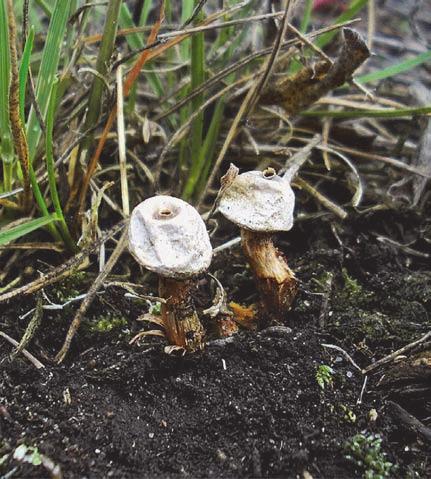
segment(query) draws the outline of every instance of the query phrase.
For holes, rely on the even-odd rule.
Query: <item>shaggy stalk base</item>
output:
[[[292,304],[298,289],[297,281],[293,273],[288,266],[285,258],[281,252],[274,246],[272,239],[271,234],[265,233],[257,233],[242,229],[241,232],[243,251],[250,265],[255,277],[257,287],[261,297],[262,302],[265,308],[272,316],[274,320],[281,320],[286,312],[290,310]]]
[[[182,347],[188,351],[193,351],[203,348],[203,343],[204,331],[194,307],[192,296],[193,282],[189,280],[182,281],[166,278],[160,278],[159,285],[159,291],[160,297],[166,299],[166,303],[161,305],[161,313],[165,329],[166,336],[170,344]]]

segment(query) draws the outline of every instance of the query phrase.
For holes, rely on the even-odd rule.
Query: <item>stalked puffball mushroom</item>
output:
[[[274,320],[281,319],[290,308],[298,289],[296,278],[287,263],[286,257],[277,248],[273,242],[273,235],[278,232],[289,231],[293,225],[293,216],[295,197],[290,184],[290,177],[283,178],[277,175],[273,168],[268,168],[263,171],[252,171],[241,174],[235,177],[222,193],[218,207],[220,212],[229,220],[241,228],[242,248],[255,277],[256,282],[263,304]]]
[[[145,268],[158,274],[159,278],[159,294],[165,301],[161,306],[161,314],[166,336],[170,344],[181,347],[188,351],[193,351],[202,347],[204,331],[194,306],[193,296],[196,276],[208,269],[212,256],[212,249],[205,225],[196,209],[181,199],[162,195],[150,198],[139,204],[132,212],[129,227],[129,250],[137,261]]]

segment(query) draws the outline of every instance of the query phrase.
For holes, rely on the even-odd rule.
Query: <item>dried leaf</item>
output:
[[[142,331],[133,337],[129,342],[130,345],[134,343],[141,338],[147,336],[154,336],[161,337],[165,338],[166,337],[164,332],[160,330],[151,330],[147,331]]]
[[[220,314],[227,315],[233,314],[228,310],[227,305],[227,295],[220,281],[213,275],[209,274],[209,275],[216,283],[217,288],[215,296],[213,300],[213,306],[203,311],[203,314],[214,318]]]
[[[257,321],[257,313],[256,308],[254,304],[245,307],[239,304],[234,302],[230,302],[229,306],[232,311],[234,315],[234,320],[239,324],[244,327],[248,329],[256,329]]]
[[[171,346],[167,346],[164,348],[164,352],[169,355],[174,353],[176,352],[180,352],[182,356],[184,356],[186,352],[186,351],[183,347],[174,345],[169,345]]]
[[[220,180],[221,186],[220,191],[220,195],[230,186],[238,175],[239,171],[239,168],[237,167],[232,163],[231,163],[228,170],[225,175],[222,176]]]
[[[164,323],[161,317],[150,313],[145,313],[137,318],[137,321],[141,321],[153,323],[158,325],[164,328]]]

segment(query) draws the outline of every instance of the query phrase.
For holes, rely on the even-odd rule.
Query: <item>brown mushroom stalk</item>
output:
[[[290,309],[298,290],[298,284],[293,272],[289,267],[285,256],[277,248],[273,242],[271,234],[254,232],[245,229],[241,229],[241,234],[243,251],[253,272],[258,290],[262,301],[268,311],[271,311],[275,317],[282,317]]]
[[[202,348],[204,340],[204,331],[195,308],[193,298],[193,293],[195,288],[194,281],[190,280],[178,280],[160,277],[159,280],[159,295],[167,301],[161,305],[161,315],[165,331],[166,337],[169,343],[183,348],[189,351],[194,351]]]
[[[195,278],[209,267],[212,256],[212,250],[205,224],[196,210],[192,206],[180,199],[168,196],[156,196],[145,201],[136,207],[132,212],[129,229],[129,249],[137,261],[145,268],[158,274],[159,278],[159,296],[165,300],[161,306],[161,318],[166,337],[171,345],[180,347],[187,351],[196,351],[204,346],[204,331],[195,308],[194,299],[196,284]]]

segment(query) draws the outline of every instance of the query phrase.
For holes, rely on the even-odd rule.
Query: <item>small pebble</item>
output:
[[[221,462],[225,462],[227,460],[227,456],[222,450],[218,449],[217,449],[216,453],[217,455],[217,459]]]
[[[378,417],[378,413],[377,413],[376,409],[372,408],[369,412],[368,414],[368,418],[370,422],[374,422],[376,421]]]
[[[265,329],[260,332],[260,335],[264,336],[277,337],[284,337],[288,336],[292,334],[292,329],[286,326],[272,326]]]

